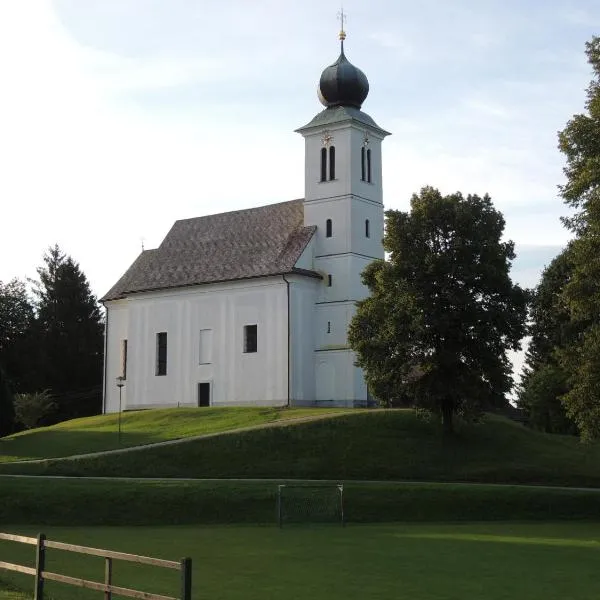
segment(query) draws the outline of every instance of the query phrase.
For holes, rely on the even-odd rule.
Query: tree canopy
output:
[[[383,402],[406,402],[441,414],[445,430],[452,431],[453,414],[472,415],[488,407],[506,405],[506,393],[512,388],[511,367],[506,351],[519,349],[524,332],[529,292],[512,283],[509,274],[511,262],[515,258],[513,242],[501,240],[505,224],[502,214],[495,209],[489,196],[455,194],[444,196],[435,188],[427,187],[412,197],[410,212],[387,210],[384,246],[390,260],[371,263],[363,273],[363,282],[372,294],[359,303],[349,330],[349,342],[357,354],[357,363],[364,369],[370,390]]]
[[[32,367],[35,367],[35,342],[33,338],[33,328],[35,316],[33,305],[24,282],[17,279],[13,280],[6,284],[0,282],[0,364],[10,376],[11,384],[14,389],[21,392],[28,391],[28,386],[32,383],[30,378]]]
[[[577,339],[582,327],[572,321],[568,307],[563,297],[564,290],[571,278],[573,267],[570,245],[556,257],[544,271],[540,282],[533,295],[530,314],[531,324],[529,332],[531,336],[521,383],[519,387],[518,405],[527,412],[530,425],[549,433],[575,433],[576,429],[572,420],[567,417],[560,397],[568,391],[568,374],[560,363],[559,352]]]
[[[86,277],[72,257],[65,255],[56,244],[44,255],[44,264],[38,270],[39,281],[34,290],[37,300],[37,317],[40,334],[39,342],[41,353],[40,368],[43,380],[43,389],[47,388],[55,395],[60,408],[65,408],[68,416],[80,416],[78,404],[82,404],[80,394],[93,390],[99,410],[100,404],[99,396],[102,379],[103,351],[103,326],[101,313],[95,297],[91,291]],[[82,413],[90,414],[90,406]]]
[[[15,414],[13,393],[6,375],[1,365],[0,366],[0,437],[6,436],[14,431],[15,425]]]
[[[562,297],[568,309],[571,321],[581,328],[579,336],[560,352],[560,364],[569,375],[567,392],[562,397],[568,416],[574,420],[584,440],[600,437],[600,38],[594,37],[586,46],[586,54],[593,71],[593,78],[587,90],[586,112],[573,116],[559,135],[559,147],[566,158],[565,174],[566,182],[560,189],[565,203],[576,211],[573,215],[563,220],[575,235],[570,252],[573,267],[571,276],[562,293]]]

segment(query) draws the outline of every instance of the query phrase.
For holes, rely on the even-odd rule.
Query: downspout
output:
[[[101,302],[105,310],[105,320],[104,343],[104,358],[103,362],[104,364],[103,399],[102,414],[106,414],[106,405],[107,383],[107,358],[108,336],[108,310],[104,302]]]
[[[290,349],[291,333],[290,310],[290,282],[286,278],[286,274],[281,275],[286,283],[287,293],[287,407],[289,408],[291,404],[290,391],[291,393],[291,377],[290,360],[291,356]]]

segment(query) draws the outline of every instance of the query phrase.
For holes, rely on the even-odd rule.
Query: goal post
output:
[[[344,512],[344,486],[340,483],[306,484],[297,483],[287,483],[278,485],[277,492],[277,521],[280,528],[287,523],[339,523],[345,527]]]

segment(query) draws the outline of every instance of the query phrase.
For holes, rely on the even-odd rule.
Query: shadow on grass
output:
[[[156,441],[154,437],[143,433],[130,433],[123,430],[119,436],[118,430],[97,432],[91,431],[45,430],[39,430],[34,435],[4,439],[0,439],[0,463],[28,460],[63,457],[142,445]]]

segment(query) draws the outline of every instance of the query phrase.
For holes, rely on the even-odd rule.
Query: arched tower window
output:
[[[371,178],[371,149],[367,149],[366,153],[367,163],[367,182],[371,183],[372,179]]]
[[[365,236],[368,238],[370,238],[370,223],[369,219],[366,219],[365,222]]]
[[[326,222],[326,237],[332,237],[332,221],[331,219],[327,219]]]
[[[335,178],[335,148],[334,146],[330,146],[329,151],[329,180],[334,180]]]
[[[361,180],[364,181],[366,180],[366,150],[364,146],[362,146],[361,149]]]
[[[321,152],[321,160],[320,181],[322,182],[326,181],[327,177],[326,175],[327,163],[327,149],[322,147]]]
[[[328,274],[327,279],[327,285],[328,287],[332,287],[332,275],[330,274]]]

